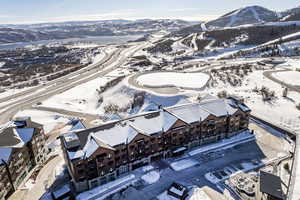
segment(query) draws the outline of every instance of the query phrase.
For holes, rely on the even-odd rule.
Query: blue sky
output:
[[[300,6],[300,2],[296,0],[212,0],[208,1],[202,0],[1,0],[0,15],[0,24],[13,23],[23,23],[50,22],[81,20],[122,19],[162,18],[176,18],[188,20],[208,20],[216,17],[234,9],[250,5],[259,5],[271,9],[279,11],[290,8]]]

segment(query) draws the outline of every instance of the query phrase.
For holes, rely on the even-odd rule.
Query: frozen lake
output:
[[[32,46],[39,45],[45,45],[53,43],[67,44],[70,43],[92,43],[101,45],[115,43],[119,44],[120,43],[124,43],[129,41],[138,39],[139,38],[143,36],[141,35],[126,35],[122,36],[99,36],[95,37],[75,38],[64,39],[54,40],[44,40],[29,42],[20,42],[14,43],[0,44],[0,50],[10,49],[21,48],[25,48],[23,47],[34,45]]]

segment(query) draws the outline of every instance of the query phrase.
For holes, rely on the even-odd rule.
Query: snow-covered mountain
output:
[[[52,39],[60,39],[81,37],[92,36],[108,36],[131,35],[140,35],[158,32],[160,31],[171,32],[176,31],[185,27],[192,25],[193,23],[181,20],[164,19],[156,20],[138,20],[134,21],[122,20],[109,20],[105,21],[83,22],[76,22],[54,23],[35,24],[27,25],[0,25],[0,43],[23,42],[43,40]]]
[[[211,21],[206,24],[207,27],[231,27],[249,24],[253,24],[265,22],[277,21],[278,19],[278,14],[275,12],[259,6],[251,6],[239,9],[238,9],[226,14],[215,20]]]
[[[299,21],[300,19],[300,6],[292,9],[290,9],[288,10],[280,13],[281,17],[281,21]]]

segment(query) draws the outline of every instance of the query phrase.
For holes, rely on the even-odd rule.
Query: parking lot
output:
[[[147,199],[154,199],[165,190],[174,182],[180,183],[188,187],[196,184],[199,187],[208,186],[216,190],[220,191],[220,186],[207,179],[207,174],[212,174],[222,181],[226,179],[233,173],[239,170],[249,171],[254,168],[259,168],[270,161],[270,160],[279,159],[290,154],[288,151],[290,145],[284,137],[268,128],[260,126],[252,122],[249,127],[253,130],[256,137],[256,140],[241,144],[228,148],[217,149],[212,151],[199,154],[192,156],[186,153],[179,157],[159,161],[151,164],[160,172],[160,180],[151,185],[147,184],[142,185],[138,189],[147,196]],[[173,170],[170,166],[172,163],[179,160],[192,160],[197,161],[198,164],[180,171]],[[133,171],[138,177],[142,174],[141,170]]]

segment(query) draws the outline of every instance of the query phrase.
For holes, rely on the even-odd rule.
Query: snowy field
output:
[[[98,90],[108,82],[114,78],[111,77],[102,77],[95,79],[84,84],[82,84],[60,94],[54,96],[47,100],[43,102],[42,101],[42,106],[50,107],[79,112],[92,113],[90,114],[96,113],[99,108],[99,102],[98,102],[100,97],[97,91]]]
[[[185,88],[192,88],[199,89],[204,87],[208,81],[209,79],[209,75],[204,73],[187,73],[167,72],[159,72],[157,73],[151,73],[142,75],[137,78],[137,81],[140,85],[154,87],[171,86],[175,86]]]
[[[287,71],[283,72],[279,72],[274,74],[273,76],[278,79],[282,81],[287,84],[300,86],[300,72],[298,71]]]
[[[264,70],[258,70],[254,71],[243,77],[241,85],[236,86],[232,86],[219,80],[216,86],[208,88],[204,91],[215,96],[220,92],[226,90],[228,94],[235,95],[239,96],[244,98],[247,106],[252,109],[252,114],[256,115],[262,118],[267,120],[271,120],[275,123],[292,129],[293,130],[300,130],[300,111],[296,107],[300,102],[300,94],[289,90],[288,95],[285,99],[282,95],[285,88],[281,85],[269,79],[263,75]],[[261,88],[264,86],[268,88],[275,93],[275,98],[270,101],[264,101],[261,94],[254,92],[254,88]],[[293,62],[294,65],[298,62]],[[291,68],[296,67],[294,66],[290,66]]]

